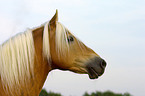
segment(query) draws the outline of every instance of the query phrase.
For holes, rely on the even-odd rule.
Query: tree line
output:
[[[133,96],[131,94],[127,92],[122,94],[123,93],[115,93],[111,91],[106,91],[104,92],[98,91],[94,92],[93,92],[89,94],[90,93],[86,92],[81,96]],[[44,89],[41,90],[43,91],[41,91],[39,96],[64,96],[62,94],[53,92],[52,91],[48,92]]]

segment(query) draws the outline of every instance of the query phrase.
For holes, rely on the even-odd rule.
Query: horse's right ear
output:
[[[57,9],[55,14],[50,21],[50,24],[54,25],[52,24],[56,25],[56,23],[58,20],[58,11]]]

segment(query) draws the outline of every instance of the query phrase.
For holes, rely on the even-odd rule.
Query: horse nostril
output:
[[[101,67],[104,69],[105,68],[107,64],[106,64],[105,60],[102,59],[101,63]]]

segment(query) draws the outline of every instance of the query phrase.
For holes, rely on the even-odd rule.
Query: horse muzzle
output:
[[[103,58],[97,57],[95,57],[91,59],[86,63],[87,67],[88,74],[90,79],[96,79],[104,73],[105,69],[107,64],[106,64],[105,60],[101,59]]]

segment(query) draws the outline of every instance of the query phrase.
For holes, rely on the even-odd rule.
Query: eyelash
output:
[[[67,38],[68,42],[73,42],[74,40],[73,36],[70,36]]]

